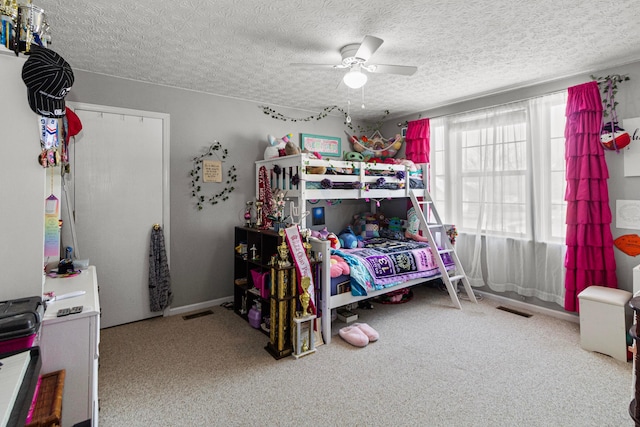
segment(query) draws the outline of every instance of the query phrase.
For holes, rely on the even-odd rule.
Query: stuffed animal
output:
[[[355,234],[351,228],[351,226],[346,227],[338,236],[341,247],[348,249],[353,249],[358,247],[358,240]]]
[[[396,134],[394,138],[390,139],[389,142],[393,142],[392,148],[397,152],[398,151],[399,151],[402,146],[402,144],[403,140],[401,135],[400,134]]]
[[[617,151],[627,146],[631,141],[629,133],[619,126],[617,122],[610,122],[604,123],[600,135],[601,144],[608,150],[615,150]]]
[[[401,231],[402,222],[400,218],[398,217],[393,217],[388,220],[388,229],[394,231]]]
[[[311,236],[318,239],[323,240],[327,240],[327,236],[329,235],[329,232],[326,227],[319,231],[315,230],[311,230]]]
[[[377,162],[384,159],[394,157],[402,145],[402,137],[398,134],[392,138],[388,139],[383,138],[379,131],[375,131],[371,137],[363,136],[359,138],[352,136],[347,133],[348,140],[352,143],[354,152],[357,152],[361,154],[366,162],[376,161]]]
[[[352,151],[354,152],[349,152],[345,153],[344,158],[347,161],[354,161],[363,162],[364,160],[364,156],[360,153],[356,151]]]
[[[330,276],[333,278],[338,277],[342,275],[350,275],[350,270],[349,266],[345,260],[341,257],[337,255],[330,255]]]
[[[339,249],[341,248],[339,239],[338,238],[335,233],[330,232],[327,237],[326,240],[328,240],[330,243],[330,247],[333,249]]]
[[[306,173],[311,174],[325,174],[327,170],[326,166],[306,166]],[[308,155],[309,159],[322,159],[321,155],[317,152],[309,152],[309,151],[305,149],[304,152]]]
[[[410,160],[406,159],[400,159],[399,164],[405,165],[409,170],[411,172],[416,172],[417,170],[417,168],[414,162]]]
[[[286,144],[285,147],[285,151],[286,155],[291,155],[300,154],[301,150],[300,149],[291,139],[287,138]]]
[[[282,139],[277,139],[273,136],[269,134],[267,137],[268,145],[264,153],[264,160],[268,160],[273,158],[277,158],[286,155],[285,150],[286,145],[290,141],[293,136],[292,134],[286,134]]]

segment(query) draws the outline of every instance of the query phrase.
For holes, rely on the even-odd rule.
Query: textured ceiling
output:
[[[388,109],[391,117],[415,113],[446,104],[487,94],[614,66],[640,59],[640,24],[637,0],[547,0],[525,1],[499,0],[362,1],[326,0],[303,1],[277,0],[262,1],[218,0],[153,0],[89,2],[80,0],[33,0],[35,4],[45,9],[52,36],[51,48],[60,53],[74,69],[199,91],[271,105],[301,108],[300,117],[321,111],[324,107],[336,105],[346,110],[348,96],[352,101],[351,114],[356,119],[379,120]],[[338,85],[345,70],[323,70],[288,66],[295,62],[337,64],[341,59],[339,49],[346,44],[359,43],[367,33],[385,40],[369,62],[418,66],[418,72],[411,77],[371,73],[363,94],[367,109],[360,110],[362,92]]]

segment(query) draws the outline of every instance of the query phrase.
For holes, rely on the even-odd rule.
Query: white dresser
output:
[[[77,291],[86,291],[84,295],[49,303],[42,322],[40,342],[42,364],[41,373],[48,373],[63,369],[66,370],[62,408],[62,427],[69,427],[88,419],[92,419],[92,426],[98,426],[98,372],[100,317],[100,311],[96,271],[94,266],[90,266],[75,277],[61,278],[46,278],[44,286],[44,293],[53,291],[57,296]],[[75,306],[83,306],[82,313],[59,317],[55,316],[60,308],[70,308]]]

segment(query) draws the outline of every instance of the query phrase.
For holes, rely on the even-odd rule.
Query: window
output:
[[[545,232],[551,240],[564,242],[566,231],[566,213],[567,205],[564,199],[566,184],[565,178],[566,174],[565,151],[565,138],[564,134],[566,121],[565,113],[566,103],[566,98],[563,102],[551,106],[549,113],[550,124],[549,128],[548,143],[550,152],[549,157],[550,176],[549,181],[551,183],[550,194],[550,210],[544,214],[550,219],[548,227]]]
[[[566,204],[564,200],[565,177],[564,136],[566,95],[562,93],[458,115],[449,116],[431,120],[431,168],[432,196],[445,222],[454,223],[460,232],[555,242],[564,242]]]
[[[512,291],[524,296],[532,296],[562,305],[564,301],[564,273],[563,263],[566,247],[564,243],[566,205],[564,201],[565,184],[564,140],[566,91],[529,100],[431,120],[431,194],[444,222],[455,224],[459,234],[455,245],[466,274],[473,286],[487,286],[498,293]]]

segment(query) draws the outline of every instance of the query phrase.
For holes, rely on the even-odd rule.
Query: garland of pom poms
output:
[[[205,158],[215,155],[219,160],[224,161],[228,156],[228,149],[222,147],[221,142],[214,141],[205,153],[193,159],[194,166],[190,173],[192,179],[191,183],[192,191],[191,196],[196,198],[196,206],[198,210],[202,210],[205,203],[215,205],[221,201],[227,201],[229,196],[235,189],[232,184],[237,181],[236,167],[232,165],[227,171],[226,187],[219,192],[214,194],[210,197],[200,194],[202,189],[200,183],[200,172],[202,169],[202,163]]]

